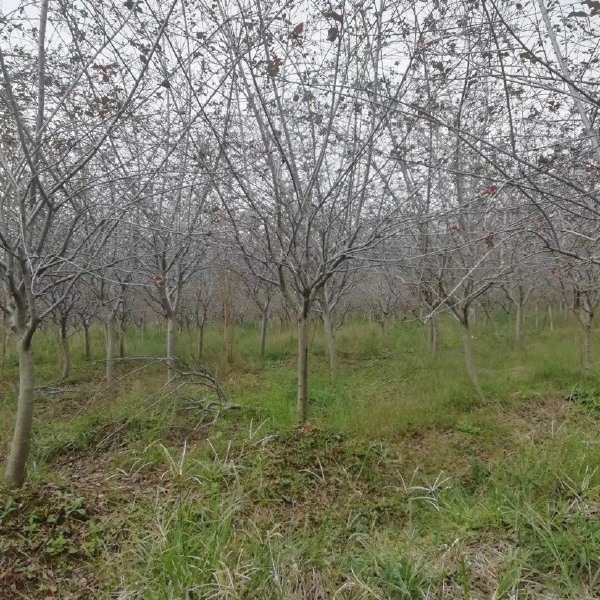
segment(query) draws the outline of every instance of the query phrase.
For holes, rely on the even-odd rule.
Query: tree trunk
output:
[[[203,321],[199,326],[198,338],[197,345],[197,358],[199,362],[201,361],[203,356],[204,338],[204,332],[205,324]]]
[[[30,445],[33,417],[34,391],[34,376],[33,355],[31,345],[19,340],[18,345],[19,373],[19,392],[15,428],[4,478],[5,483],[9,486],[18,487],[25,481],[26,466]]]
[[[521,302],[517,302],[516,305],[515,333],[515,341],[517,347],[521,347],[522,343],[523,322],[524,318],[523,305]]]
[[[68,378],[70,374],[71,366],[71,360],[70,347],[67,334],[68,334],[67,325],[66,320],[62,320],[60,327],[60,338],[62,354],[63,364],[61,378],[64,380]]]
[[[478,376],[474,358],[471,327],[468,321],[462,323],[463,329],[464,353],[467,373],[472,384],[479,398],[483,398],[483,395]]]
[[[122,324],[120,324],[119,327],[119,355],[121,359],[125,358],[125,329],[124,329]]]
[[[224,331],[224,338],[226,359],[228,364],[232,366],[234,359],[234,336],[235,334],[234,325],[230,320],[225,324]]]
[[[2,330],[2,342],[0,362],[0,374],[4,373],[5,364],[7,352],[8,340],[10,330],[7,325],[7,314],[4,312],[2,312],[3,317]]]
[[[262,311],[261,325],[260,332],[260,354],[261,358],[264,358],[266,350],[266,340],[268,320],[268,309]]]
[[[586,378],[590,377],[592,372],[593,360],[592,333],[592,321],[590,318],[586,318],[583,324],[584,333],[583,356],[583,373]]]
[[[113,313],[111,314],[105,326],[106,352],[106,379],[107,385],[113,385],[115,382],[115,331],[116,319]]]
[[[221,279],[223,303],[223,323],[224,345],[226,360],[229,365],[233,365],[234,353],[234,341],[235,309],[233,293],[233,283],[230,270],[227,267],[222,274]]]
[[[91,345],[89,325],[88,325],[87,321],[83,321],[84,336],[85,354],[85,359],[89,361],[91,357]]]
[[[431,353],[436,356],[437,351],[438,339],[437,324],[434,316],[431,316],[429,322],[429,342]]]
[[[332,380],[337,379],[338,369],[338,363],[335,344],[335,340],[330,312],[328,307],[324,301],[322,306],[323,312],[323,319],[328,356],[329,360]]]
[[[303,424],[308,418],[308,350],[309,322],[308,318],[310,305],[308,300],[305,299],[302,307],[298,313],[298,384],[297,407],[297,416],[299,424]]]
[[[548,315],[550,330],[552,333],[554,330],[554,324],[552,307],[549,303],[548,308]]]
[[[176,337],[176,320],[174,315],[168,315],[167,320],[166,347],[167,365],[167,383],[172,382],[176,376],[175,367],[176,369],[176,351],[175,347]]]
[[[224,313],[224,318],[223,329],[225,353],[227,362],[229,365],[233,364],[234,352],[234,323],[233,308],[231,299],[229,298],[225,300]]]

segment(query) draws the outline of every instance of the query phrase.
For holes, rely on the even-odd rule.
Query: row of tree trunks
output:
[[[10,485],[20,485],[24,476],[23,462],[28,453],[33,416],[34,384],[33,354],[30,340],[22,335],[17,341],[20,379],[16,424],[5,479]],[[308,363],[309,315],[310,305],[307,300],[298,313],[298,389],[297,414],[299,423],[308,419]],[[465,363],[468,376],[479,397],[483,396],[474,356],[472,328],[467,314],[462,322]],[[106,380],[108,385],[115,384],[115,359],[117,320],[115,312],[111,311],[105,326],[106,342]],[[583,371],[586,378],[591,375],[593,368],[593,338],[592,334],[593,314],[582,311],[579,318],[583,329]],[[172,316],[166,320],[167,379],[170,383],[174,379],[176,371],[176,319]],[[338,375],[338,365],[334,334],[329,310],[325,309],[322,314],[328,355],[333,380]],[[68,339],[67,319],[62,319],[60,326],[60,338],[63,357],[62,378],[68,378],[71,367],[71,356]],[[436,353],[438,340],[436,319],[432,317],[429,321],[429,342],[432,353]],[[268,313],[262,315],[260,327],[260,353],[264,357],[268,322]],[[524,307],[517,307],[515,321],[517,341],[521,340],[524,318]],[[89,326],[84,325],[85,348],[86,359],[91,355]],[[203,353],[204,327],[203,323],[199,328],[198,357]],[[547,305],[546,316],[551,330],[554,329],[552,306]],[[120,335],[121,354],[123,352],[124,332],[121,328]],[[227,328],[224,333],[226,342],[230,334]],[[5,344],[6,334],[3,339]]]
[[[109,385],[115,384],[115,376],[116,340],[118,339],[120,359],[125,357],[125,331],[119,323],[117,336],[117,319],[113,314],[105,326],[106,344],[106,380]],[[332,379],[336,380],[339,370],[335,340],[330,311],[324,307],[322,314],[325,338]],[[176,353],[175,349],[176,327],[174,317],[166,318],[167,380],[173,381],[176,365]],[[67,379],[70,374],[72,362],[68,334],[67,322],[64,318],[60,324],[59,330],[62,358],[62,378]],[[589,375],[592,363],[591,325],[583,322],[584,336],[583,348],[584,352],[583,366],[584,374]],[[517,304],[515,318],[515,340],[518,347],[522,346],[525,311],[524,306]],[[268,309],[262,313],[260,324],[260,356],[265,357],[268,326]],[[429,320],[429,332],[428,339],[431,352],[435,355],[438,347],[438,335],[436,319],[432,316]],[[89,323],[83,320],[84,350],[86,360],[91,359],[91,339]],[[225,343],[227,359],[230,363],[233,359],[232,327],[230,322],[225,329]],[[197,359],[202,360],[204,348],[204,339],[205,323],[198,326]],[[547,305],[544,324],[548,323],[550,331],[554,331],[552,305]],[[465,363],[473,365],[472,343],[467,342],[465,353]],[[469,377],[473,380],[473,367],[467,366]],[[6,347],[7,334],[3,335],[3,348]],[[468,331],[472,330],[469,324]]]

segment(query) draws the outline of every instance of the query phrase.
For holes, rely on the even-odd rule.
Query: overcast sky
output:
[[[10,12],[17,8],[22,2],[22,0],[0,0],[0,13],[5,14]]]
[[[21,0],[0,0],[0,9],[1,7],[3,13],[11,11],[19,5]]]

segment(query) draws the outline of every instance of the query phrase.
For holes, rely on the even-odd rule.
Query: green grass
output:
[[[411,321],[390,325],[383,336],[377,326],[355,321],[337,332],[341,366],[339,378],[332,383],[321,330],[311,333],[310,386],[311,424],[298,430],[295,425],[295,340],[293,332],[269,329],[267,356],[258,356],[259,331],[251,324],[237,330],[235,364],[227,365],[218,327],[208,328],[203,363],[216,373],[235,407],[214,406],[211,391],[190,385],[167,394],[162,363],[135,361],[119,363],[120,384],[111,390],[102,385],[102,333],[94,331],[92,361],[83,360],[83,339],[72,337],[74,368],[69,382],[59,382],[58,340],[52,332],[40,332],[35,345],[37,384],[60,386],[64,394],[39,393],[29,483],[20,491],[3,490],[0,502],[0,558],[1,598],[42,598],[229,599],[338,599],[500,598],[590,599],[600,596],[600,382],[596,376],[584,382],[580,374],[580,332],[576,323],[559,321],[555,332],[527,326],[524,347],[514,349],[511,322],[502,314],[475,324],[474,343],[485,399],[479,399],[469,384],[462,360],[460,331],[451,319],[440,319],[440,349],[435,357],[427,350],[425,328]],[[0,458],[4,459],[14,415],[16,363],[13,351],[6,357],[0,392]],[[127,355],[161,356],[165,331],[149,327],[127,333]],[[182,358],[192,362],[196,335],[183,331],[178,342]]]

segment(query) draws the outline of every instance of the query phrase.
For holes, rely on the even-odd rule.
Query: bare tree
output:
[[[367,24],[366,10],[357,3],[345,3],[340,11],[313,11],[305,21],[280,28],[276,19],[282,7],[251,3],[238,4],[234,19],[225,3],[219,2],[220,17],[226,24],[224,42],[232,64],[237,64],[235,97],[237,116],[231,130],[237,143],[229,143],[228,162],[233,178],[229,191],[221,196],[231,218],[235,239],[250,268],[266,262],[278,276],[274,279],[256,271],[257,275],[278,286],[289,305],[295,308],[298,326],[298,379],[297,412],[299,423],[308,419],[308,337],[310,311],[330,278],[343,267],[344,263],[379,244],[399,207],[384,193],[384,186],[374,165],[375,139],[384,129],[389,101],[382,107],[378,101],[383,57],[383,33],[390,26],[388,5],[383,1],[372,26],[380,35],[360,37]],[[303,76],[308,57],[317,53],[326,56],[311,78]],[[393,97],[399,96],[404,79],[400,78]],[[255,55],[260,56],[263,68],[257,71]],[[262,243],[267,252],[255,253]],[[326,23],[327,36],[320,37]],[[349,98],[346,90],[356,90]]]
[[[2,75],[2,104],[8,107],[8,127],[0,145],[0,164],[2,171],[2,195],[0,199],[0,278],[5,291],[6,304],[1,307],[8,316],[17,339],[20,378],[15,429],[5,475],[6,484],[19,485],[23,482],[31,435],[34,394],[33,336],[40,323],[55,310],[54,304],[40,310],[38,299],[56,285],[64,285],[63,297],[71,291],[82,272],[93,270],[93,260],[100,252],[111,232],[111,225],[103,220],[96,220],[88,191],[101,183],[102,177],[89,181],[85,170],[94,172],[92,166],[100,151],[117,131],[127,110],[142,91],[148,61],[138,68],[124,67],[129,52],[119,53],[137,34],[134,22],[142,17],[134,11],[115,10],[116,6],[106,5],[102,14],[91,14],[85,23],[79,22],[72,44],[64,44],[62,35],[47,36],[48,22],[69,36],[74,24],[74,14],[40,0],[33,28],[23,28],[10,15],[6,16],[0,47],[0,71]],[[156,52],[173,5],[169,7],[148,48],[148,58]],[[98,102],[92,75],[94,64],[109,89]],[[104,53],[115,51],[110,64],[103,63]],[[14,44],[25,45],[25,52],[10,52]],[[36,57],[29,61],[28,50],[37,47]],[[96,28],[98,16],[103,18],[103,27]],[[35,81],[33,95],[28,81]],[[31,37],[24,41],[24,29]],[[78,116],[85,112],[88,118],[84,120]],[[63,70],[64,64],[73,66]]]

